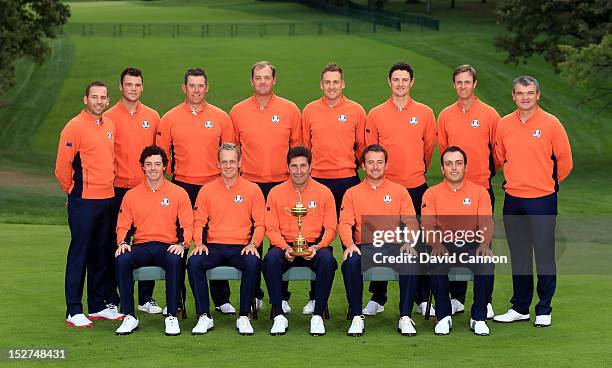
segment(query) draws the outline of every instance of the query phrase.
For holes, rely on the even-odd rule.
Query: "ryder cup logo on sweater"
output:
[[[392,196],[388,194],[385,194],[383,198],[383,201],[386,203],[391,203],[392,201]]]
[[[209,120],[207,120],[206,122],[205,120],[204,126],[209,129],[211,129],[213,126],[213,122]]]
[[[280,122],[280,116],[278,115],[273,115],[271,119],[272,123],[275,123],[276,124]]]
[[[343,114],[342,114],[338,116],[338,121],[341,122],[346,122],[347,120],[347,116]]]
[[[309,209],[313,209],[317,207],[317,202],[313,200],[312,200],[308,202],[308,207]]]
[[[533,131],[532,136],[535,138],[540,138],[541,136],[541,130],[537,129]]]
[[[463,205],[466,206],[470,206],[471,204],[471,199],[468,197],[467,197],[463,199]]]
[[[148,129],[150,126],[150,122],[146,120],[143,120],[142,122],[142,126],[144,129]]]
[[[169,206],[170,202],[168,198],[164,198],[161,200],[161,204],[164,208],[165,207]]]
[[[418,123],[418,119],[415,117],[411,117],[409,121],[409,124],[414,126],[415,125],[419,124]]]
[[[111,132],[107,132],[107,138],[110,140],[114,139],[113,138],[113,136]]]
[[[243,197],[239,194],[237,194],[234,199],[234,202],[237,204],[241,204],[243,201]]]
[[[470,124],[472,128],[476,128],[480,126],[479,120],[475,119],[473,120],[472,120],[471,124]]]

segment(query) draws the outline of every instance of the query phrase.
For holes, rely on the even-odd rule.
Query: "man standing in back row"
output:
[[[259,185],[265,199],[273,187],[288,179],[287,167],[284,158],[291,147],[299,145],[302,139],[300,110],[294,103],[275,94],[273,90],[276,80],[276,68],[269,61],[261,61],[254,64],[251,68],[251,83],[253,87],[254,95],[236,104],[230,111],[230,115],[234,128],[236,142],[242,152],[242,165],[241,169],[242,177]],[[290,295],[287,290],[287,283],[284,284],[283,311],[288,314],[291,310],[287,301]],[[258,308],[262,307],[263,292],[259,278],[257,285],[256,295]],[[260,255],[263,249],[259,248]]]
[[[500,117],[495,109],[481,101],[474,93],[477,86],[477,76],[476,71],[471,65],[460,65],[453,71],[453,85],[458,97],[458,101],[447,107],[439,114],[437,127],[438,131],[437,141],[440,154],[451,146],[460,147],[466,154],[470,162],[470,170],[465,173],[466,179],[487,189],[489,194],[492,208],[495,202],[494,194],[491,184],[491,179],[499,167],[494,158],[494,146],[496,129]],[[467,281],[452,281],[449,288],[451,296],[452,314],[463,312],[467,287]],[[487,318],[493,318],[494,314],[492,304],[488,300],[487,309]]]
[[[140,100],[144,87],[144,82],[142,73],[139,69],[128,67],[121,72],[119,89],[122,95],[121,99],[103,115],[115,121],[116,128],[115,149],[116,175],[114,185],[114,198],[112,218],[112,229],[115,229],[121,203],[127,191],[143,182],[144,175],[139,162],[140,155],[145,147],[153,145],[160,118],[156,111],[143,104]],[[138,281],[138,309],[145,312],[155,314],[161,313],[162,309],[158,306],[152,297],[155,281]],[[109,285],[106,292],[111,295],[116,295],[116,304],[118,304],[117,285],[114,267],[114,249],[110,254],[111,260],[109,267]],[[116,234],[113,230],[112,240],[113,244],[117,244]],[[127,236],[133,235],[131,230]],[[128,241],[130,239],[120,239]]]
[[[391,67],[388,74],[388,83],[391,90],[391,96],[388,100],[372,109],[368,114],[365,135],[367,145],[378,144],[383,146],[387,151],[390,158],[388,169],[386,173],[387,178],[407,188],[413,203],[417,216],[420,215],[422,197],[428,186],[424,177],[430,165],[436,139],[435,117],[431,108],[411,98],[410,91],[414,83],[414,73],[412,67],[404,62],[398,62]],[[370,290],[373,294],[363,311],[363,315],[374,315],[383,311],[386,300],[387,281],[370,282]],[[429,287],[427,277],[423,275],[419,281],[419,287],[415,299],[418,311],[424,314],[427,303]],[[430,313],[434,314],[433,307]]]
[[[511,300],[512,308],[502,315],[495,316],[493,321],[506,323],[530,319],[529,309],[533,296],[533,268],[532,261],[535,253],[537,276],[537,290],[539,301],[535,308],[535,327],[546,327],[551,325],[551,303],[556,287],[555,234],[557,207],[557,194],[560,182],[567,178],[573,167],[572,153],[568,136],[558,118],[539,107],[540,91],[538,80],[529,76],[522,76],[514,79],[512,95],[517,107],[516,111],[502,118],[497,129],[495,152],[498,162],[503,163],[505,177],[506,181],[503,186],[506,193],[503,212],[505,229],[512,262],[513,280],[513,296]]]

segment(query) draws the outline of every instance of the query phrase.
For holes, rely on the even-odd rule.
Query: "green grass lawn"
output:
[[[113,334],[119,323],[108,321],[96,322],[93,328],[81,330],[66,327],[63,323],[64,308],[63,289],[65,257],[69,236],[66,226],[10,225],[0,225],[3,236],[3,256],[0,262],[0,286],[5,296],[1,317],[0,347],[59,347],[68,349],[68,362],[45,363],[54,366],[94,367],[107,366],[121,367],[150,365],[176,367],[205,366],[325,366],[426,367],[470,366],[490,364],[500,367],[535,366],[574,367],[578,366],[601,367],[609,365],[612,357],[608,327],[612,322],[612,317],[606,312],[612,288],[612,277],[609,270],[589,275],[576,272],[559,274],[557,292],[554,301],[554,327],[539,330],[530,323],[507,325],[490,323],[491,337],[475,337],[468,329],[468,313],[454,317],[454,327],[450,336],[438,337],[433,334],[434,321],[414,315],[418,336],[410,338],[401,336],[395,331],[398,318],[397,283],[390,283],[390,298],[384,313],[366,319],[366,334],[359,339],[345,336],[349,323],[345,318],[346,302],[341,273],[337,271],[330,300],[331,319],[326,322],[327,336],[315,338],[308,335],[309,317],[297,314],[306,301],[307,282],[291,282],[293,314],[289,316],[290,328],[286,337],[269,336],[268,304],[253,323],[256,335],[242,338],[235,331],[235,317],[214,315],[215,329],[205,336],[191,336],[190,330],[195,324],[193,297],[188,293],[188,319],[180,321],[183,333],[175,338],[163,336],[163,317],[140,314],[140,329],[130,336],[118,337]],[[498,312],[506,309],[511,292],[510,278],[505,275],[497,275],[493,305]],[[610,258],[610,249],[603,253],[596,246],[583,244],[581,251]],[[155,297],[163,305],[163,282],[158,282]],[[232,284],[234,306],[238,303],[237,282]],[[2,366],[27,366],[22,363],[7,363]],[[33,363],[24,363],[28,366],[40,366]]]
[[[301,107],[322,95],[317,84],[322,65],[333,60],[345,68],[346,94],[368,109],[388,98],[387,70],[394,61],[405,60],[415,66],[414,98],[431,106],[436,113],[456,100],[449,76],[456,65],[470,63],[479,70],[477,94],[504,115],[514,109],[510,95],[512,78],[525,73],[538,77],[543,91],[541,106],[561,118],[571,139],[575,163],[573,174],[561,185],[559,208],[562,214],[601,214],[612,213],[612,195],[608,189],[612,159],[612,113],[596,105],[580,105],[588,91],[569,85],[537,56],[524,65],[504,64],[504,54],[495,52],[493,36],[503,30],[496,25],[492,14],[497,1],[457,0],[457,10],[448,9],[449,1],[434,0],[434,16],[441,20],[441,31],[415,31],[349,35],[238,37],[84,37],[75,33],[52,42],[54,53],[42,67],[23,60],[18,63],[18,84],[9,91],[9,105],[0,111],[0,224],[4,254],[0,262],[0,285],[5,294],[0,333],[0,346],[57,346],[69,348],[70,366],[140,366],[147,360],[159,366],[226,366],[231,365],[306,366],[470,366],[487,362],[501,367],[534,366],[607,366],[612,359],[608,326],[612,321],[607,312],[612,286],[609,270],[610,253],[605,230],[610,226],[606,217],[587,221],[584,232],[596,239],[576,246],[569,240],[563,259],[554,306],[554,327],[536,330],[529,322],[515,326],[493,325],[491,338],[477,338],[468,332],[466,315],[456,317],[452,337],[433,337],[433,322],[416,317],[418,337],[404,339],[396,333],[398,295],[393,284],[387,311],[366,321],[367,333],[361,340],[344,337],[349,322],[344,319],[346,301],[340,272],[336,274],[331,300],[332,319],[326,323],[328,335],[313,341],[307,332],[308,319],[298,314],[290,315],[291,333],[282,339],[269,336],[268,306],[254,326],[257,334],[251,338],[240,338],[233,330],[234,318],[220,316],[215,318],[216,329],[208,336],[192,337],[188,333],[174,339],[163,337],[163,319],[153,316],[141,316],[141,328],[135,335],[118,339],[113,333],[117,323],[100,322],[92,329],[77,332],[62,325],[64,312],[63,279],[69,235],[66,223],[65,197],[52,177],[59,131],[80,109],[84,85],[97,78],[111,85],[111,101],[118,100],[118,75],[128,64],[142,69],[145,77],[144,102],[163,113],[183,100],[180,86],[186,68],[202,65],[209,73],[210,91],[206,99],[226,110],[251,94],[249,67],[256,61],[267,58],[278,67],[277,93],[296,102]],[[344,20],[292,3],[244,0],[220,1],[159,1],[71,2],[73,23],[125,24],[160,23],[238,23],[309,22]],[[512,286],[508,276],[500,275],[496,280],[494,303],[497,312],[507,308]],[[298,312],[306,301],[306,283],[292,283],[292,305]],[[403,12],[422,12],[425,7],[392,0],[386,7]],[[428,177],[430,185],[440,180],[436,152]],[[498,214],[502,205],[501,174],[494,177]],[[592,269],[571,260],[584,252],[594,259]],[[192,312],[189,320],[181,324],[184,332],[189,332],[195,322]],[[162,302],[162,282],[155,295]]]

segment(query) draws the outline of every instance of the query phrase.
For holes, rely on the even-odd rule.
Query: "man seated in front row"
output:
[[[260,263],[260,257],[257,248],[263,239],[265,231],[264,224],[264,199],[260,188],[255,184],[241,177],[239,171],[242,162],[240,150],[233,143],[224,143],[219,147],[217,164],[221,172],[220,177],[202,187],[196,199],[195,208],[194,236],[195,246],[187,265],[189,280],[195,298],[196,312],[200,317],[191,334],[197,335],[205,333],[215,325],[209,313],[210,305],[206,271],[218,266],[231,266],[240,270],[242,274],[240,289],[240,313],[235,326],[241,335],[252,335],[254,331],[248,316],[251,311]]]
[[[364,331],[364,318],[362,314],[363,280],[361,261],[361,245],[372,242],[372,233],[364,234],[374,227],[378,230],[392,230],[406,226],[409,231],[416,232],[418,228],[415,212],[410,196],[404,187],[385,178],[387,166],[387,152],[381,145],[375,144],[367,147],[362,153],[361,162],[367,177],[359,184],[347,190],[343,198],[340,214],[339,231],[342,242],[347,245],[343,258],[342,270],[349,307],[349,317],[352,317],[352,322],[347,334],[351,336],[361,336]],[[417,286],[419,266],[416,259],[417,253],[412,244],[407,243],[400,246],[400,252],[407,252],[415,258],[414,264],[406,264],[399,277],[400,297],[398,331],[405,336],[416,336],[415,324],[411,316]],[[375,224],[361,223],[367,221],[366,216],[376,216],[376,219],[370,218]]]
[[[180,279],[183,273],[183,264],[182,257],[192,238],[193,232],[193,213],[188,195],[185,190],[163,178],[169,160],[164,150],[157,146],[147,146],[140,155],[140,162],[145,175],[145,181],[127,192],[122,202],[117,223],[117,239],[121,240],[115,253],[116,270],[121,302],[121,312],[126,315],[121,325],[116,331],[116,335],[127,335],[136,330],[139,322],[134,313],[134,290],[133,269],[145,266],[157,266],[165,269],[166,281],[166,299],[168,314],[165,320],[165,335],[174,336],[181,334],[177,316]],[[131,246],[126,236],[132,225],[136,229]],[[177,227],[177,219],[179,225],[181,232]]]
[[[267,199],[265,220],[266,230],[271,246],[263,261],[263,273],[268,289],[274,322],[270,332],[272,336],[285,334],[288,327],[288,321],[284,315],[282,307],[282,274],[293,266],[303,266],[311,268],[316,274],[315,299],[315,307],[310,325],[310,334],[314,336],[325,335],[325,329],[322,316],[326,308],[337,264],[330,245],[335,236],[337,223],[333,193],[327,188],[310,177],[312,157],[310,150],[302,145],[290,148],[287,154],[287,161],[290,179],[272,188]],[[307,210],[307,215],[302,218],[301,234],[305,237],[309,245],[309,255],[297,256],[292,252],[292,244],[298,236],[297,217],[291,215],[291,208],[295,207],[299,200]]]
[[[466,256],[492,256],[490,245],[493,232],[492,209],[489,195],[486,189],[465,179],[468,157],[460,147],[450,146],[441,154],[441,167],[444,181],[426,190],[423,198],[421,214],[422,229],[426,232],[426,242],[432,247],[431,256],[442,257],[443,262],[430,262],[429,271],[431,276],[432,292],[436,301],[436,315],[437,323],[434,331],[436,335],[448,335],[452,327],[451,306],[448,273],[450,268],[459,266],[471,269],[474,273],[474,300],[471,310],[470,328],[476,335],[485,336],[489,335],[489,329],[486,323],[487,317],[487,304],[492,294],[494,265],[490,262],[466,263]],[[452,234],[453,242],[443,242],[443,238],[450,238]],[[457,256],[456,260],[444,256]]]

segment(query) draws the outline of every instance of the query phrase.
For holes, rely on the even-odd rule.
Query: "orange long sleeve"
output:
[[[234,131],[229,117],[223,110],[206,102],[202,111],[198,112],[192,110],[183,102],[165,114],[161,119],[157,133],[156,144],[164,149],[169,156],[170,160],[168,171],[177,180],[191,184],[202,185],[212,181],[218,175],[217,158],[218,149],[221,143],[226,142],[235,143]]]
[[[115,157],[114,151],[115,125],[109,117],[96,120],[84,109],[80,114],[70,120],[60,134],[55,171],[56,177],[63,191],[87,199],[102,199],[114,197]]]
[[[304,109],[302,116],[302,129],[304,145],[311,149],[313,157],[312,168],[312,176],[318,178],[333,179],[351,177],[355,175],[358,160],[365,147],[365,139],[364,135],[366,115],[362,106],[344,96],[335,106],[328,106],[324,97],[308,104]]]
[[[195,218],[194,225],[195,231],[194,236],[195,244],[203,244],[203,229],[207,226],[207,243],[230,244],[237,244],[246,245],[251,241],[259,246],[263,239],[265,231],[264,220],[265,204],[263,194],[257,185],[243,178],[239,177],[236,183],[230,187],[226,186],[220,177],[215,180],[203,186],[197,197],[194,212]]]
[[[570,143],[567,134],[560,121],[553,115],[546,112],[538,107],[533,115],[524,124],[520,118],[520,113],[516,111],[503,117],[500,122],[497,130],[495,152],[498,162],[503,164],[504,174],[506,181],[503,186],[506,192],[512,196],[524,198],[535,198],[545,196],[558,191],[558,186],[571,172],[573,165]]]
[[[496,131],[500,117],[497,111],[477,98],[471,108],[465,111],[459,102],[454,103],[440,112],[437,125],[437,141],[440,154],[450,146],[458,146],[464,150],[468,158],[468,170],[466,174],[466,178],[479,185],[489,188],[489,180],[500,166],[495,159],[494,151]]]
[[[260,106],[254,96],[240,102],[232,108],[230,115],[234,128],[236,141],[241,147],[243,153],[241,172],[243,177],[248,180],[259,183],[278,182],[288,179],[287,167],[285,158],[289,148],[300,144],[302,139],[300,111],[294,103],[281,97],[274,95],[266,106]]]
[[[411,99],[405,107],[399,107],[390,99],[372,109],[367,116],[365,135],[366,145],[379,144],[386,148],[389,156],[388,167],[386,174],[387,178],[408,188],[413,188],[425,184],[425,176],[430,164],[436,140],[436,128],[435,119],[432,109],[426,105]]]
[[[193,237],[193,212],[189,198],[184,189],[164,179],[163,184],[156,191],[152,191],[145,182],[129,190],[122,201],[117,224],[117,239],[124,240],[132,225],[137,229],[134,235],[134,244],[156,241],[171,244],[177,243],[178,239],[177,232],[177,218],[183,233],[183,241],[189,246]]]
[[[333,196],[330,189],[310,178],[306,188],[300,193],[303,205],[308,208],[309,213],[303,218],[301,232],[311,246],[317,239],[321,239],[317,246],[322,247],[329,246],[335,237],[337,225],[335,205]],[[296,239],[298,230],[296,217],[287,212],[298,202],[298,194],[290,180],[288,180],[276,186],[270,191],[266,205],[265,223],[266,227],[266,234],[270,240],[271,245],[278,247],[284,250]]]

